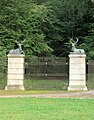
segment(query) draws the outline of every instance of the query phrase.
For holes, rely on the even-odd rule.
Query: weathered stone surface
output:
[[[24,76],[24,58],[25,56],[21,54],[19,55],[9,54],[8,57],[8,68],[7,83],[7,87],[6,85],[5,90],[24,90],[25,89],[23,84]]]
[[[69,56],[70,60],[69,69],[69,85],[68,90],[87,90],[86,83],[86,66],[85,61],[86,55],[84,54],[70,54]]]

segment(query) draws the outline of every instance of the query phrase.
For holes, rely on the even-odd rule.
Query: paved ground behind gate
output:
[[[20,97],[21,98],[26,97],[30,97],[43,98],[94,98],[94,90],[90,91],[82,92],[59,92],[47,94],[37,94],[23,95],[1,95],[0,98],[16,98]]]

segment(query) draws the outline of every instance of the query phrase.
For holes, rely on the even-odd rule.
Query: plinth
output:
[[[86,62],[85,58],[86,60],[86,55],[84,54],[70,54],[69,57],[69,83],[68,90],[71,90],[69,91],[74,90],[74,91],[77,90],[87,90],[86,83],[86,64],[85,60]]]
[[[8,57],[8,71],[7,75],[8,73],[7,78],[7,87],[6,85],[5,90],[25,90],[23,83],[24,77],[24,61],[25,55],[21,54],[15,55],[17,54],[9,54]]]

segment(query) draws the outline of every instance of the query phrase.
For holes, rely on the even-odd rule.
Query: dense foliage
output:
[[[1,4],[0,11],[1,12],[0,19],[0,40],[2,48],[2,49],[6,49],[6,51],[8,51],[14,47],[15,47],[15,40],[20,41],[18,42],[24,41],[24,50],[26,54],[30,55],[34,54],[35,55],[41,54],[43,52],[49,52],[53,50],[46,44],[48,43],[44,41],[45,35],[42,30],[41,26],[43,25],[43,21],[44,22],[48,19],[47,16],[49,16],[49,11],[46,7],[42,5],[38,5],[34,4],[30,1],[20,0],[10,0],[10,2],[5,0],[4,1],[2,0],[0,6]]]
[[[5,0],[0,0],[0,56],[2,56],[2,54],[8,53],[10,49],[16,48],[15,44],[15,40],[20,41],[18,42],[24,41],[23,45],[23,49],[26,55],[45,56],[51,55],[60,56],[67,56],[71,50],[71,46],[69,42],[69,38],[74,38],[74,40],[77,36],[79,38],[78,47],[84,48],[89,59],[94,59],[94,3],[90,0],[38,0],[9,0],[11,1]]]

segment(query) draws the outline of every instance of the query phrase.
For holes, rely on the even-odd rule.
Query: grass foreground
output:
[[[94,99],[71,99],[51,98],[1,98],[0,101],[0,120],[94,120],[94,113],[93,115],[94,107]]]

